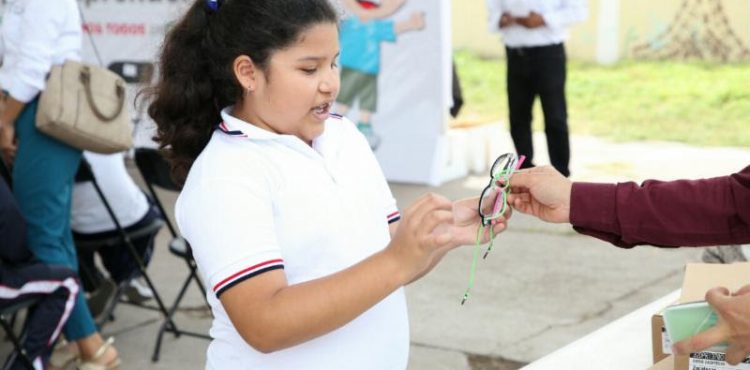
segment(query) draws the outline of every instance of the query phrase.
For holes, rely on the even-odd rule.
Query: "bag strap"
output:
[[[115,90],[118,100],[117,108],[114,113],[110,115],[106,115],[101,112],[94,101],[91,85],[91,70],[89,66],[84,65],[81,68],[79,77],[84,86],[88,103],[96,117],[105,122],[109,122],[112,121],[120,115],[124,106],[125,100],[125,89],[120,79],[117,80],[115,86]]]

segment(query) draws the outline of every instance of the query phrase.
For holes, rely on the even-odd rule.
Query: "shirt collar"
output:
[[[218,129],[227,135],[246,138],[253,140],[272,140],[281,138],[283,136],[291,136],[289,135],[282,135],[260,128],[255,125],[235,117],[231,113],[233,107],[226,107],[221,112],[222,121],[219,125]]]
[[[330,129],[328,120],[325,124],[326,127],[321,135],[313,141],[313,146],[311,147],[296,136],[287,134],[278,134],[259,127],[251,123],[242,120],[232,115],[232,106],[222,109],[221,114],[222,120],[217,129],[230,136],[247,139],[253,141],[277,141],[302,152],[309,155],[313,153],[325,157],[331,154],[334,150],[331,146],[333,142],[330,137],[333,133]],[[333,115],[333,118],[340,120],[342,116]]]

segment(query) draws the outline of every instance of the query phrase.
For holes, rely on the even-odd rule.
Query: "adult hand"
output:
[[[10,166],[13,164],[17,150],[17,146],[15,138],[15,129],[13,123],[4,123],[0,128],[0,151],[2,155],[4,161]]]
[[[503,13],[500,19],[499,24],[499,28],[504,28],[512,25],[515,24],[515,20],[510,14],[506,12],[507,13]]]
[[[523,213],[532,215],[544,221],[556,223],[567,223],[570,219],[570,205],[572,182],[550,166],[543,166],[515,172],[510,179],[511,191],[508,198],[509,205]]]
[[[545,25],[546,23],[542,15],[538,13],[531,11],[528,16],[524,17],[520,17],[516,18],[516,22],[527,28],[531,29],[541,27]]]
[[[703,350],[717,344],[724,342],[728,343],[728,348],[726,352],[726,362],[735,365],[750,355],[750,285],[745,285],[732,295],[727,288],[721,287],[711,289],[706,294],[706,300],[714,310],[718,317],[717,325],[704,332],[674,344],[673,349],[674,353],[684,355]]]

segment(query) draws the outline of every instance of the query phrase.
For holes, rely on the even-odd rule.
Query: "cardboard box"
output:
[[[660,311],[652,316],[651,322],[652,336],[652,349],[653,363],[656,364],[663,360],[671,354],[671,342],[666,332],[662,312]]]
[[[684,303],[704,300],[706,292],[712,288],[722,286],[734,291],[745,285],[750,284],[750,262],[729,264],[709,264],[691,263],[686,266],[681,295],[678,303]],[[696,369],[715,370],[750,370],[750,363],[733,366],[726,364],[723,360],[723,354],[715,352],[704,351],[684,356],[674,356],[674,370],[692,370]],[[654,318],[652,318],[652,338],[655,334],[654,325]],[[658,355],[655,350],[654,359]],[[663,318],[661,322],[663,327]]]
[[[666,356],[665,358],[654,364],[655,365],[648,369],[651,370],[672,370],[674,367],[674,360],[673,356]]]

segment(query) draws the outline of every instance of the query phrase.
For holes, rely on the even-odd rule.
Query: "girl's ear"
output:
[[[249,56],[244,55],[240,55],[233,61],[233,71],[237,80],[245,91],[253,91],[257,84],[258,72],[258,68]]]

